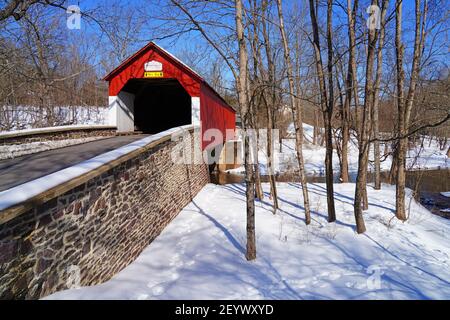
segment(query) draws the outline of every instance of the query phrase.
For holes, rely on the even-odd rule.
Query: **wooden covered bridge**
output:
[[[235,129],[236,113],[216,91],[197,73],[173,55],[154,43],[150,42],[107,75],[104,79],[109,82],[109,125],[116,125],[119,132],[140,131],[146,133],[156,133],[173,127],[190,124],[202,126],[202,133],[211,128],[219,129],[225,137],[225,129]]]
[[[94,135],[100,136],[100,140],[0,161],[0,174],[5,182],[0,187],[0,299],[39,298],[70,287],[71,271],[78,271],[79,285],[92,285],[106,281],[134,260],[148,244],[152,242],[172,219],[181,211],[210,180],[208,166],[204,163],[175,163],[171,157],[173,150],[184,149],[184,141],[170,138],[179,131],[195,132],[196,125],[201,125],[201,133],[212,128],[219,129],[226,139],[226,129],[235,129],[235,112],[205,80],[174,56],[153,43],[149,43],[105,77],[109,84],[109,125],[98,128],[80,128],[39,130],[0,136],[0,144],[11,145],[28,141],[38,141]],[[208,141],[202,141],[202,146],[194,143],[195,139],[191,133],[189,145],[201,151]],[[116,131],[142,134],[116,136]]]

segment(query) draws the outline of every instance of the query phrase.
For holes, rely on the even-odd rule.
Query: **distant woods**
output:
[[[72,13],[66,11],[71,2],[60,0],[37,1],[33,0],[7,0],[0,3],[0,130],[20,129],[24,127],[47,126],[74,124],[81,120],[76,118],[82,112],[84,117],[91,117],[90,122],[97,122],[104,113],[98,107],[108,107],[108,85],[102,78],[123,60],[144,44],[145,40],[136,38],[143,30],[144,17],[140,19],[135,17],[136,12],[124,1],[112,1],[100,0],[89,4],[81,2],[81,29],[68,29],[67,20]]]
[[[13,16],[0,22],[0,105],[6,105],[10,106],[25,105],[48,109],[48,116],[52,116],[51,108],[57,106],[107,106],[107,94],[106,85],[99,80],[101,69],[95,61],[95,54],[98,49],[99,39],[69,30],[66,26],[66,19],[67,15],[64,10],[46,5],[33,4],[29,1],[29,8],[23,0],[15,12],[19,11],[20,15],[13,14]],[[62,1],[53,1],[54,5]],[[27,9],[21,12],[20,8]]]

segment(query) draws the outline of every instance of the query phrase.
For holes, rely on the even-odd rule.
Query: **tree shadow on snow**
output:
[[[234,237],[227,229],[227,228],[220,223],[214,218],[210,215],[205,212],[202,208],[198,206],[196,202],[193,199],[192,203],[197,209],[199,213],[209,219],[217,228],[223,232],[223,233],[235,248],[243,254],[245,255],[245,251],[246,252],[244,248]]]
[[[345,204],[348,204],[352,206],[354,205],[354,199],[355,198],[344,195],[341,193],[335,191],[334,193],[335,199],[336,200]],[[327,193],[326,187],[321,186],[315,183],[307,183],[319,189],[314,189],[308,188],[308,192],[311,193],[326,197]],[[384,206],[370,202],[370,198],[369,200],[369,206],[377,207],[383,209],[387,210],[395,214],[395,209]],[[289,183],[289,185],[299,189],[301,189],[301,185],[293,183]],[[345,199],[350,200],[350,202],[348,201],[342,200]]]

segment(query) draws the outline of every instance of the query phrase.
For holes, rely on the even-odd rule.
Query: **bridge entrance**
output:
[[[191,97],[176,79],[130,79],[119,94],[121,110],[119,119],[118,120],[122,127],[126,126],[129,127],[129,131],[140,131],[146,133],[153,134],[178,126],[190,124],[192,120],[191,113]]]
[[[174,127],[189,124],[201,126],[202,136],[209,129],[216,129],[220,130],[225,140],[227,129],[234,130],[236,112],[200,75],[187,65],[170,53],[154,43],[151,42],[124,61],[104,78],[109,84],[109,93],[108,124],[117,127],[117,132],[128,132],[137,130],[150,134]],[[210,141],[202,139],[202,150],[209,145]]]

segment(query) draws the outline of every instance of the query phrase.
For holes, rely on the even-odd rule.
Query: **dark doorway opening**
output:
[[[175,127],[183,125],[191,124],[191,98],[178,81],[174,79],[131,79],[122,90],[135,94],[134,105],[134,123],[136,131],[153,134]]]

